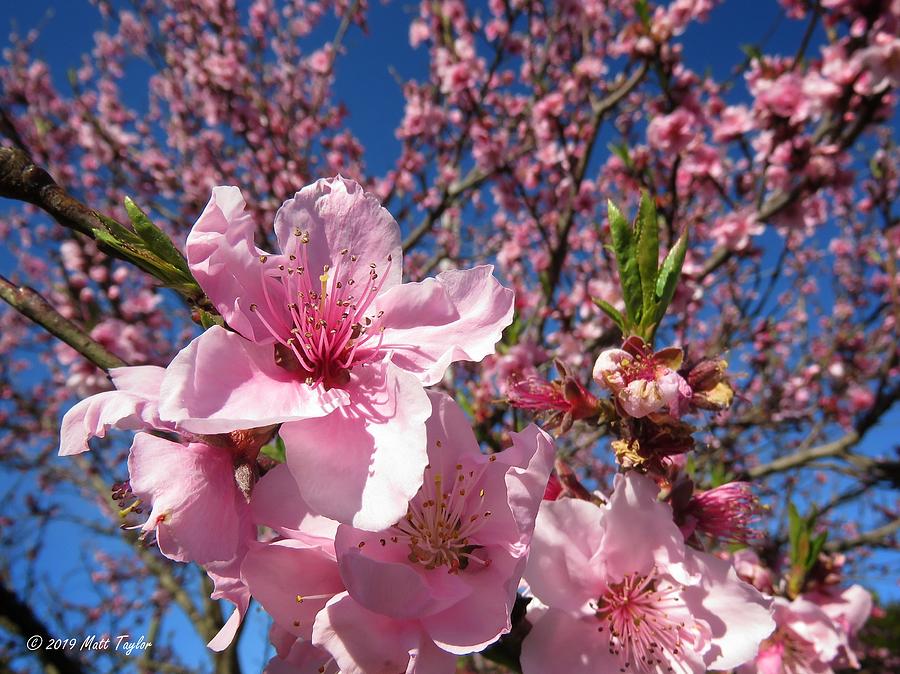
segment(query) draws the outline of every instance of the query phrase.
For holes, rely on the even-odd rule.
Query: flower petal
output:
[[[416,622],[398,620],[369,611],[345,593],[336,596],[317,614],[312,635],[313,643],[326,649],[335,659],[343,674],[396,674],[407,671],[410,656],[409,651],[417,647],[420,640],[420,628]]]
[[[335,389],[326,393],[319,387],[310,387],[276,364],[271,346],[258,345],[218,326],[214,326],[195,339],[177,354],[169,366],[161,389],[160,414],[164,419],[176,422],[180,428],[196,433],[210,434],[271,425],[287,421],[325,415],[339,405],[345,397],[342,391]]]
[[[431,403],[416,378],[386,361],[355,369],[347,389],[350,399],[348,404],[325,417],[288,423],[281,427],[281,436],[286,446],[287,462],[309,507],[328,517],[361,529],[376,531],[387,528],[405,514],[409,500],[415,495],[422,483],[424,469],[427,464],[425,422],[431,412]]]
[[[427,635],[423,633],[417,651],[413,653],[408,674],[453,674],[456,670],[456,664],[457,656],[437,647]]]
[[[680,583],[696,583],[696,576],[686,572],[684,567],[685,547],[683,537],[673,520],[670,506],[657,500],[659,488],[651,478],[632,472],[616,476],[615,486],[605,518],[606,524],[606,534],[603,540],[602,555],[607,571],[617,581],[626,574],[634,572],[645,574],[657,565],[675,578]]]
[[[604,511],[593,503],[575,499],[565,499],[556,501],[543,501],[537,516],[525,577],[536,597],[552,608],[559,608],[575,613],[582,611],[590,601],[596,598],[603,587],[602,569],[592,562],[604,538]]]
[[[544,614],[531,629],[522,646],[521,661],[523,674],[595,674],[599,672],[617,672],[621,666],[617,658],[609,654],[607,639],[598,637],[596,621],[580,620],[569,615],[563,611],[551,609]]]
[[[285,201],[275,216],[275,232],[282,252],[286,255],[296,255],[299,260],[306,259],[307,273],[320,274],[326,264],[333,270],[340,264],[350,263],[340,251],[346,250],[359,257],[356,267],[349,274],[361,288],[368,279],[371,264],[375,264],[385,289],[400,283],[402,264],[399,225],[373,194],[367,193],[357,182],[338,177],[322,179],[301,189],[294,197]],[[301,234],[308,234],[308,243],[303,243],[307,238]]]
[[[336,521],[314,513],[302,498],[296,481],[286,465],[280,464],[266,473],[255,486],[250,503],[250,508],[256,523],[268,526],[285,536],[302,539],[329,548],[333,551],[333,542],[338,526]]]
[[[309,638],[315,616],[332,596],[343,592],[344,588],[334,558],[320,548],[299,540],[285,539],[271,543],[254,545],[248,552],[241,567],[241,575],[254,596],[280,627],[298,637]]]
[[[698,585],[686,587],[680,594],[694,618],[705,621],[710,626],[712,646],[703,656],[708,669],[725,670],[734,668],[754,658],[762,641],[771,634],[775,627],[770,608],[771,602],[750,585],[740,580],[731,564],[714,556],[688,549],[687,554],[688,570],[699,575],[701,579]]]
[[[60,457],[82,453],[89,450],[88,440],[92,437],[103,437],[110,428],[125,430],[136,430],[144,428],[166,428],[159,420],[157,405],[160,387],[165,372],[164,368],[153,366],[138,366],[112,369],[109,373],[118,390],[98,393],[79,402],[67,411],[61,423]]]
[[[234,482],[232,456],[225,450],[196,443],[182,445],[145,433],[138,433],[134,439],[128,461],[131,488],[135,495],[153,505],[144,530],[156,530],[159,546],[164,555],[176,561],[193,561],[202,564],[214,561],[227,561],[235,556],[241,536],[241,510],[247,506]]]
[[[270,311],[262,283],[269,284],[266,289],[272,291],[270,296],[279,297],[284,294],[278,283],[264,278],[260,257],[273,257],[255,246],[254,239],[256,227],[250,214],[245,211],[246,204],[239,188],[231,186],[219,186],[213,188],[210,200],[189,234],[186,243],[186,255],[192,274],[228,324],[247,338],[259,344],[273,343],[274,339],[270,332],[250,309],[251,304],[255,304],[273,326],[282,326],[281,319]]]
[[[425,386],[439,382],[451,362],[463,360],[476,362],[493,353],[504,329],[512,322],[514,292],[500,285],[492,275],[493,267],[488,264],[471,269],[447,271],[418,283],[409,283],[394,287],[376,299],[376,308],[384,313],[382,323],[384,330],[382,349],[393,351],[392,359],[400,367],[417,375]]]
[[[481,650],[495,641],[511,627],[510,616],[515,600],[517,587],[526,563],[524,559],[515,559],[507,557],[492,557],[492,564],[485,569],[462,572],[469,591],[469,596],[443,611],[423,617],[421,621],[423,627],[438,646],[446,651],[460,655]]]

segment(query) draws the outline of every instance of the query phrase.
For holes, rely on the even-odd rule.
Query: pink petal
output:
[[[456,670],[456,656],[439,648],[423,633],[418,649],[412,656],[407,674],[453,674]]]
[[[595,363],[592,374],[595,381],[599,384],[610,389],[614,392],[618,391],[624,384],[621,374],[619,372],[620,364],[623,359],[630,359],[631,355],[627,352],[621,349],[614,348],[605,350],[599,355]]]
[[[684,588],[681,595],[694,618],[705,621],[711,629],[712,647],[703,655],[708,669],[725,670],[734,668],[754,658],[761,642],[776,628],[770,609],[771,602],[750,585],[740,580],[731,564],[714,556],[688,549],[686,553],[688,569],[701,577],[700,584]]]
[[[534,529],[536,518],[555,458],[555,447],[550,436],[533,423],[522,431],[509,433],[513,444],[501,452],[492,455],[498,465],[506,466],[505,480],[507,508],[511,513],[515,528],[512,537],[495,529],[504,523],[497,515],[497,508],[488,506],[495,514],[479,533],[487,540],[505,541],[511,539],[510,552],[519,556],[527,554]]]
[[[481,650],[495,641],[511,628],[510,615],[515,599],[517,587],[525,564],[525,559],[495,558],[491,566],[486,569],[462,572],[469,589],[470,595],[444,611],[423,617],[421,621],[423,628],[440,648],[459,655]]]
[[[210,434],[264,426],[327,414],[344,400],[344,394],[336,389],[326,393],[319,387],[310,387],[274,362],[273,347],[258,345],[215,325],[179,352],[168,367],[161,391],[160,414],[164,419],[176,422],[180,428],[196,433]]]
[[[833,622],[821,608],[801,595],[788,604],[783,599],[775,598],[774,603],[776,621],[780,624],[784,621],[789,628],[814,646],[819,658],[826,663],[831,662],[838,654],[845,641],[843,635],[839,633]]]
[[[600,566],[594,559],[604,537],[603,510],[590,502],[574,499],[542,502],[538,513],[525,577],[534,595],[548,606],[577,613],[585,609],[588,602],[595,599],[603,587],[604,580]]]
[[[417,571],[407,563],[388,562],[369,558],[358,549],[351,548],[344,551],[339,558],[341,576],[350,595],[365,608],[393,618],[403,619],[418,618],[431,603],[430,588]],[[336,544],[339,554],[342,548],[341,541],[337,539]],[[377,541],[370,541],[372,545],[377,545]],[[348,534],[352,537],[352,530]]]
[[[251,512],[256,523],[268,526],[288,537],[304,540],[333,549],[333,542],[338,526],[337,522],[313,512],[302,498],[296,481],[286,465],[280,464],[265,474],[254,488],[250,504]]]
[[[563,611],[551,609],[542,616],[533,627],[523,643],[520,662],[523,674],[596,674],[600,672],[618,672],[621,665],[616,657],[608,654],[608,639],[598,636],[596,619],[581,620],[571,616]]]
[[[264,669],[262,674],[340,674],[336,664],[328,653],[322,649],[313,645],[309,642],[301,639],[295,639],[289,651],[284,658],[278,657],[271,659]]]
[[[280,248],[285,255],[293,254],[302,259],[298,246],[304,246],[309,273],[320,274],[326,264],[334,271],[340,261],[345,265],[348,261],[340,252],[345,249],[352,255],[359,255],[359,263],[352,276],[362,288],[365,284],[372,264],[377,264],[377,271],[384,281],[383,289],[389,288],[400,283],[402,265],[399,226],[374,195],[365,192],[358,183],[338,176],[330,179],[322,179],[303,188],[281,206],[275,217],[275,230]],[[302,244],[298,232],[309,233],[308,243]]]
[[[818,594],[810,596],[810,600],[818,604],[825,613],[852,636],[867,622],[872,610],[873,602],[871,593],[859,585],[852,585],[837,596]]]
[[[287,539],[271,543],[253,546],[247,554],[241,568],[241,574],[253,596],[280,627],[296,636],[308,638],[316,615],[331,597],[342,592],[344,588],[334,558],[319,548],[298,540]]]
[[[182,445],[145,433],[138,433],[134,439],[128,461],[131,488],[135,495],[153,505],[144,530],[156,530],[159,546],[164,555],[177,561],[194,561],[201,564],[213,561],[227,561],[235,556],[241,537],[241,510],[247,506],[234,482],[232,456],[225,450],[196,443]]]
[[[410,658],[409,651],[417,647],[420,641],[421,630],[415,622],[397,620],[367,610],[345,593],[334,597],[316,617],[312,635],[313,643],[324,648],[333,656],[343,674],[397,674],[407,671]]]
[[[275,339],[250,308],[255,303],[272,325],[281,325],[281,320],[269,310],[263,289],[264,280],[260,255],[271,256],[254,245],[255,224],[250,214],[245,211],[245,201],[238,187],[214,187],[209,203],[189,233],[186,244],[186,256],[193,275],[228,324],[247,338],[260,344],[272,343]],[[276,298],[284,294],[279,284],[268,279],[269,288]]]
[[[471,269],[447,271],[418,283],[409,283],[394,287],[376,299],[377,309],[384,311],[383,324],[385,330],[382,348],[393,352],[392,360],[400,367],[417,375],[424,385],[432,385],[440,380],[450,363],[463,360],[476,362],[493,353],[503,331],[512,322],[514,293],[500,285],[492,275],[493,266],[485,265]]]
[[[647,573],[655,566],[663,569],[681,583],[693,583],[697,578],[686,572],[684,566],[685,547],[683,537],[673,520],[670,506],[657,500],[659,488],[651,478],[632,472],[617,476],[605,519],[606,531],[602,548],[602,558],[605,563],[607,572],[617,580],[631,572]]]
[[[248,548],[249,541],[244,541],[239,546],[238,552],[234,559],[224,562],[212,562],[206,566],[207,574],[214,584],[214,589],[209,598],[216,600],[225,600],[235,605],[235,609],[215,637],[209,641],[207,645],[211,650],[219,652],[228,647],[236,636],[241,623],[249,607],[250,599],[250,592],[240,576],[240,567]],[[251,527],[250,535],[255,537],[256,532],[255,527]]]
[[[125,430],[136,430],[144,428],[166,428],[158,419],[157,404],[160,386],[165,372],[164,368],[153,366],[139,366],[111,369],[110,374],[118,390],[98,393],[79,402],[66,412],[61,423],[60,457],[82,453],[89,450],[88,440],[92,437],[103,437],[110,428]]]
[[[387,361],[354,369],[348,389],[350,403],[325,417],[289,423],[281,427],[281,435],[286,447],[288,465],[310,507],[328,517],[361,529],[376,531],[387,528],[406,513],[408,503],[421,486],[427,458],[425,447],[425,421],[431,413],[431,404],[417,379]]]

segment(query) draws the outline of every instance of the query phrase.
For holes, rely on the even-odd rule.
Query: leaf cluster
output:
[[[660,265],[659,225],[655,201],[643,190],[637,217],[633,224],[629,224],[620,210],[612,201],[608,201],[608,213],[612,242],[612,249],[617,263],[620,283],[625,306],[624,314],[602,299],[594,298],[596,305],[613,320],[626,338],[633,335],[640,336],[646,343],[651,343],[671,301],[680,276],[686,253],[688,237],[686,231],[679,237]]]

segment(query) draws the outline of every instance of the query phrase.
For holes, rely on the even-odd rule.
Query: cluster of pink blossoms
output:
[[[682,377],[680,349],[655,352],[637,338],[599,356],[594,378],[615,395],[605,407],[570,375],[565,386],[547,385],[547,401],[570,408],[563,427],[594,415],[619,416],[621,474],[609,500],[547,488],[554,462],[554,442],[534,424],[510,436],[512,445],[499,453],[483,454],[462,408],[446,394],[425,388],[439,383],[452,361],[479,361],[491,353],[513,316],[513,294],[498,283],[489,266],[443,273],[419,283],[401,284],[400,230],[390,214],[356,183],[338,177],[305,187],[281,207],[274,221],[279,252],[263,251],[254,242],[255,224],[237,187],[217,187],[186,241],[190,269],[223,319],[183,348],[167,367],[127,367],[110,372],[116,390],[93,395],[74,406],[62,421],[61,455],[89,450],[88,440],[113,428],[137,431],[128,460],[129,479],[113,493],[127,512],[150,512],[140,527],[172,560],[202,564],[215,584],[213,598],[230,600],[237,609],[210,647],[219,651],[230,643],[254,596],[274,620],[270,636],[278,654],[266,671],[362,674],[450,674],[459,655],[481,651],[512,629],[511,614],[520,586],[531,598],[521,662],[525,674],[568,674],[593,671],[688,672],[733,668],[752,661],[764,639],[777,640],[770,599],[740,577],[729,563],[700,550],[699,535],[747,541],[753,501],[736,485],[681,497],[677,460],[683,411],[727,405],[731,392],[719,363],[699,363]],[[284,447],[283,464],[260,451],[274,443]],[[542,388],[531,382],[531,409],[539,409]],[[660,450],[668,436],[676,449]]]

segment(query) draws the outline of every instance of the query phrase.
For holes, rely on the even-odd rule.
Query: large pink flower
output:
[[[400,284],[401,256],[399,227],[387,211],[357,184],[339,177],[309,185],[283,204],[274,221],[280,253],[268,254],[252,242],[256,229],[237,187],[218,187],[187,240],[187,255],[193,274],[235,333],[214,326],[176,356],[163,383],[161,414],[195,433],[216,433],[281,423],[289,467],[311,507],[325,515],[372,531],[386,527],[403,515],[408,501],[421,486],[426,460],[423,423],[431,411],[423,387],[438,382],[453,360],[479,360],[491,353],[512,316],[512,294],[493,279],[491,266],[448,272],[419,283]]]
[[[510,629],[510,614],[529,548],[535,517],[549,476],[554,454],[551,439],[534,425],[512,435],[512,447],[493,455],[482,455],[468,421],[460,408],[445,394],[431,393],[433,414],[427,423],[429,465],[425,472],[425,483],[410,503],[407,514],[391,527],[378,532],[367,532],[345,525],[339,526],[335,542],[341,573],[351,597],[368,610],[399,619],[417,619],[432,640],[443,649],[458,654],[479,650]]]
[[[523,646],[521,661],[525,674],[585,674],[608,671],[701,673],[709,669],[729,669],[755,657],[759,644],[774,628],[766,600],[755,589],[739,580],[729,563],[686,547],[668,505],[657,501],[658,486],[647,477],[631,473],[618,477],[608,508],[599,508],[590,502],[572,499],[543,502],[538,518],[525,577],[534,595],[549,608],[538,619]]]

